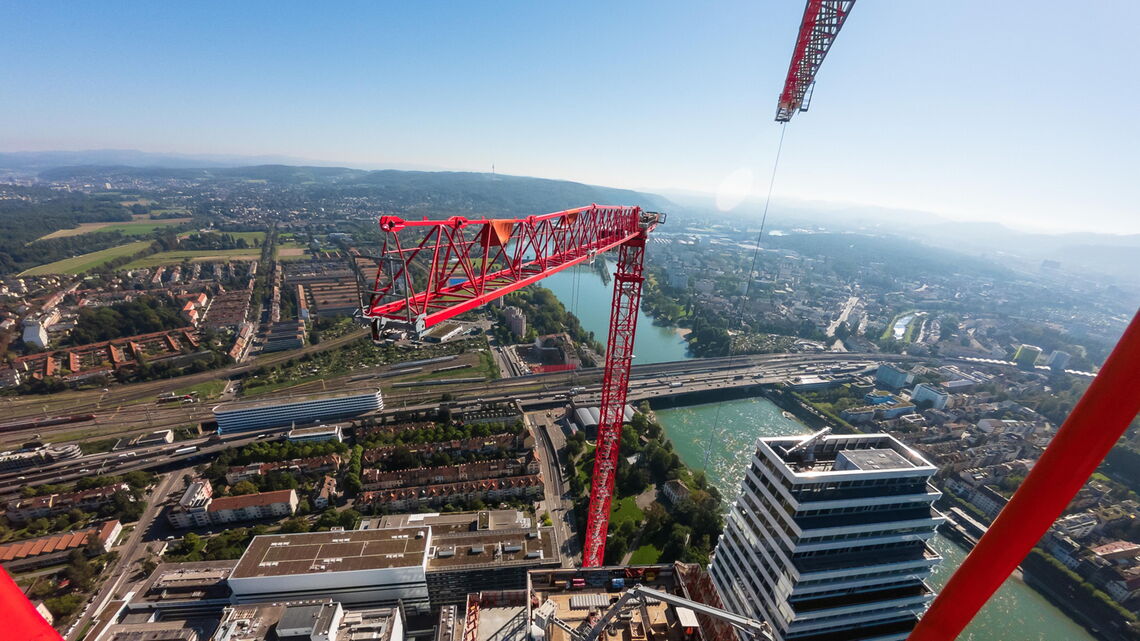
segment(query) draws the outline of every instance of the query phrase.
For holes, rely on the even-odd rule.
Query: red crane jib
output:
[[[856,0],[808,0],[805,9],[783,89],[779,97],[776,122],[788,122],[796,111],[807,111],[810,93],[817,72],[853,6]]]
[[[607,345],[600,414],[583,561],[585,567],[602,565],[614,486],[643,277],[643,264],[647,233],[665,220],[665,215],[636,208],[594,205],[523,219],[494,219],[472,220],[456,216],[445,220],[408,221],[394,216],[380,217],[380,228],[386,234],[378,271],[363,317],[372,320],[375,339],[389,323],[411,326],[420,331],[612,249],[620,247]]]

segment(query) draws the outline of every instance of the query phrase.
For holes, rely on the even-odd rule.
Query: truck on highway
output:
[[[188,447],[183,447],[173,450],[172,455],[180,455],[192,453],[198,450],[198,446],[186,446]]]

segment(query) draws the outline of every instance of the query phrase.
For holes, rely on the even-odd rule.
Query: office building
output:
[[[296,400],[231,402],[214,407],[213,412],[218,424],[218,433],[222,434],[311,423],[351,417],[383,409],[383,402],[380,389],[351,391],[328,395],[308,397]]]
[[[1071,355],[1069,353],[1059,350],[1054,350],[1049,356],[1046,362],[1047,366],[1056,371],[1062,371],[1067,368],[1071,359]]]
[[[1042,354],[1041,348],[1032,345],[1022,344],[1015,353],[1013,360],[1018,366],[1024,369],[1033,369],[1037,360]]]
[[[404,618],[397,607],[357,610],[346,610],[338,601],[327,599],[234,605],[224,609],[220,623],[210,641],[354,641],[367,639],[371,641],[404,641]]]
[[[827,436],[822,433],[810,437],[760,438],[739,495],[732,506],[712,561],[709,573],[727,609],[769,622],[777,641],[824,641],[832,639],[890,641],[903,641],[935,595],[925,580],[940,559],[926,544],[944,518],[930,506],[939,495],[927,482],[936,468],[911,449],[887,434]]]
[[[891,364],[881,364],[877,370],[875,376],[876,383],[885,387],[896,390],[906,386],[912,380],[910,374]]]
[[[949,401],[949,394],[932,386],[923,383],[915,386],[911,395],[911,400],[915,405],[919,405],[924,401],[930,401],[932,409],[944,409]]]
[[[561,567],[561,557],[552,526],[534,527],[530,518],[517,510],[486,510],[477,512],[401,514],[366,519],[358,526],[362,530],[426,526],[431,528],[433,545],[437,551],[429,560],[425,576],[433,610],[442,605],[463,605],[467,594],[481,591],[522,589],[526,587],[527,571],[536,569]]]

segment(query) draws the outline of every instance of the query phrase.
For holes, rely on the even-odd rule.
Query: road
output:
[[[151,493],[146,498],[148,506],[134,527],[125,543],[115,548],[119,555],[114,563],[104,571],[107,577],[95,596],[64,637],[70,641],[79,641],[79,633],[85,631],[88,623],[92,621],[115,596],[124,579],[134,573],[134,563],[140,558],[140,552],[145,553],[146,547],[143,540],[173,489],[181,487],[183,474],[187,470],[176,470],[162,476]]]
[[[526,423],[535,432],[544,483],[544,496],[543,507],[550,513],[557,543],[560,548],[563,567],[576,567],[581,546],[576,534],[573,521],[573,502],[563,475],[563,464],[559,454],[565,444],[564,435],[556,420],[558,412],[544,411],[524,415]],[[541,511],[537,517],[541,518]]]
[[[833,337],[839,326],[846,321],[852,311],[859,301],[859,297],[855,296],[851,296],[847,301],[842,311],[837,319],[830,324],[826,331],[826,335],[829,337]]]

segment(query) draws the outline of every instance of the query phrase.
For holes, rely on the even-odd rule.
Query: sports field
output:
[[[138,253],[150,245],[153,241],[137,241],[134,242],[58,261],[29,269],[21,273],[20,276],[34,276],[50,274],[81,274],[98,267],[114,259]]]

